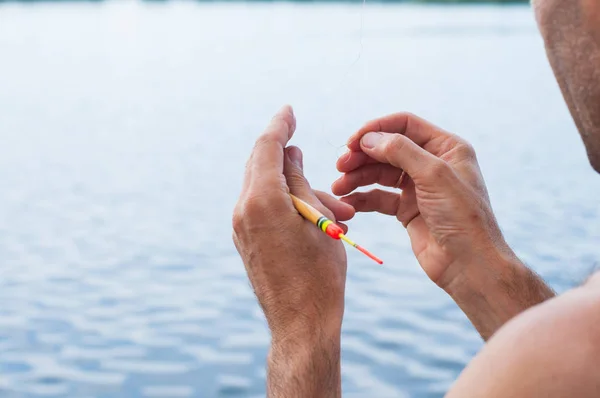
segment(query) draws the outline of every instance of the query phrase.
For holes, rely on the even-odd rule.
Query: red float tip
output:
[[[372,259],[379,264],[383,264],[383,261],[373,254],[364,248],[358,245],[356,245],[356,248],[367,256]]]
[[[343,232],[342,228],[337,225],[333,223],[329,225],[328,225],[325,232],[331,237],[338,240],[340,239],[340,235],[344,233]]]

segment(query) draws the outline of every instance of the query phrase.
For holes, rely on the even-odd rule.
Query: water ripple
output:
[[[523,259],[561,291],[583,279],[600,259],[600,184],[589,166],[547,62],[529,10],[523,7],[419,7],[399,5],[367,5],[365,12],[365,48],[360,61],[337,91],[326,93],[356,54],[360,8],[349,5],[233,4],[106,2],[101,3],[36,4],[24,7],[3,3],[0,30],[0,182],[0,394],[3,398],[42,397],[110,398],[131,397],[262,397],[265,390],[265,361],[271,336],[231,240],[231,213],[240,189],[245,162],[255,139],[274,110],[288,100],[295,105],[299,121],[294,143],[305,150],[305,173],[315,188],[327,189],[338,174],[333,166],[338,150],[325,142],[341,143],[367,119],[401,110],[417,112],[467,139],[475,145],[499,221],[508,240]],[[414,258],[406,232],[392,217],[359,214],[350,224],[351,236],[386,260],[380,268],[356,251],[348,251],[349,265],[342,347],[342,377],[345,397],[440,397],[483,344],[467,319],[445,293],[430,282]]]

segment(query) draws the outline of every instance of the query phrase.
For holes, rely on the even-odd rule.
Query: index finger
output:
[[[371,121],[364,125],[359,131],[352,135],[348,141],[347,146],[351,151],[361,151],[360,142],[362,136],[369,132],[379,132],[399,134],[404,135],[423,148],[428,150],[428,143],[438,139],[446,139],[453,136],[449,133],[442,129],[411,113],[397,113],[377,119]]]
[[[244,188],[259,181],[263,181],[272,182],[278,179],[283,175],[284,161],[284,148],[293,135],[296,126],[296,122],[293,110],[290,106],[286,105],[278,111],[265,130],[257,140],[247,166],[247,173]]]

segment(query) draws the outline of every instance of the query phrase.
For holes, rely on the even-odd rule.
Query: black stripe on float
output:
[[[321,229],[322,225],[326,220],[327,222],[327,218],[323,216],[319,218],[317,222],[317,227]]]

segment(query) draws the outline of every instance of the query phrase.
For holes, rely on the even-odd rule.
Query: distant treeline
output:
[[[374,3],[419,3],[442,4],[508,4],[529,3],[529,0],[367,0],[367,2]],[[194,0],[200,2],[290,2],[311,3],[334,2],[346,3],[361,2],[364,0]],[[0,0],[0,3],[8,3],[12,2],[21,3],[50,2],[101,2],[105,0]],[[167,2],[170,0],[138,0],[144,2]]]
[[[366,0],[370,3],[419,3],[442,4],[507,4],[528,3],[530,0]],[[194,0],[200,2],[290,2],[311,3],[334,2],[346,3],[361,2],[364,0]],[[21,3],[50,2],[101,2],[105,0],[0,0],[0,3],[8,3],[12,2]],[[138,0],[144,2],[167,2],[170,0]]]

